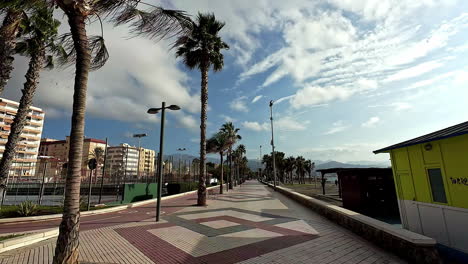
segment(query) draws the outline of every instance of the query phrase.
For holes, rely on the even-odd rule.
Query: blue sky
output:
[[[177,1],[154,1],[165,7],[185,10],[194,16],[197,12],[214,12],[218,19],[227,22],[220,35],[232,48],[225,52],[225,69],[218,73],[210,73],[209,90],[208,135],[213,134],[225,121],[232,121],[240,130],[249,158],[258,158],[260,144],[265,152],[270,150],[269,110],[268,101],[274,99],[275,139],[277,150],[290,155],[299,155],[316,160],[359,161],[385,161],[389,159],[387,154],[373,155],[373,150],[465,121],[468,110],[468,64],[468,1],[440,0],[409,1],[405,0],[353,1],[336,0],[322,1],[291,0],[287,1],[243,1],[213,0]],[[112,145],[124,142],[137,144],[129,135],[136,133],[148,133],[149,137],[142,140],[145,147],[157,149],[159,136],[159,119],[145,113],[148,107],[157,107],[164,101],[180,105],[183,111],[167,112],[166,153],[175,153],[177,148],[186,147],[188,154],[198,155],[200,72],[187,70],[174,55],[174,50],[169,49],[170,40],[156,43],[142,38],[130,38],[126,27],[114,28],[106,23],[105,36],[111,57],[105,67],[90,74],[86,133],[86,137],[109,138]],[[63,139],[69,132],[73,77],[73,69],[44,71],[34,104],[46,110],[45,137]],[[11,99],[19,99],[27,62],[20,58],[15,62],[16,68],[4,96]],[[98,25],[90,24],[89,33],[98,33]],[[68,30],[65,22],[62,30]]]

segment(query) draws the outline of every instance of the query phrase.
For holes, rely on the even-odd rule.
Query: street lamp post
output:
[[[160,110],[161,112],[161,123],[160,142],[160,146],[158,162],[158,184],[157,189],[158,187],[156,210],[156,222],[159,222],[160,218],[161,205],[162,183],[162,173],[163,171],[162,166],[163,154],[164,132],[165,110],[165,109],[176,110],[180,110],[180,107],[176,105],[171,105],[167,107],[165,106],[165,102],[162,102],[162,107],[160,108],[151,108],[146,112],[149,114],[157,114]]]
[[[141,147],[141,138],[147,136],[147,134],[134,134],[133,136],[134,138],[138,138],[138,154],[137,171],[137,179],[141,178],[140,177],[140,169]]]
[[[272,134],[271,139],[272,153],[273,165],[274,183],[274,187],[276,187],[276,173],[275,156],[274,138],[273,120],[272,112],[273,102],[274,104],[273,100],[271,100],[269,105],[270,107],[270,112],[271,128],[271,132]]]
[[[180,177],[181,179],[181,175],[183,179],[183,177],[181,171],[181,157],[182,153],[179,157],[178,162],[178,181],[181,181]],[[186,148],[178,148],[177,151],[182,152],[182,151],[186,151]]]
[[[260,160],[259,158],[260,164],[259,175],[259,179],[261,179],[262,175],[262,166],[263,168],[262,161],[262,145],[260,145]]]

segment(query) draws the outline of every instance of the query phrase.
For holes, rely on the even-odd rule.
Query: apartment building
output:
[[[12,165],[10,174],[13,176],[18,176],[22,177],[33,176],[35,173],[36,163],[38,154],[38,150],[42,133],[45,115],[42,109],[33,106],[30,109],[27,117],[28,121],[22,132],[17,148],[16,154]],[[19,107],[19,103],[8,99],[0,98],[0,158],[3,154],[10,131],[11,125]]]
[[[67,136],[65,140],[58,140],[45,138],[41,140],[39,150],[39,155],[45,158],[39,159],[37,165],[38,175],[42,176],[43,171],[46,171],[46,177],[56,177],[63,174],[62,169],[65,169],[68,158],[70,143],[70,138]],[[88,160],[92,158],[95,148],[102,148],[104,151],[106,147],[106,142],[103,140],[91,138],[85,138],[83,144],[82,165],[81,176],[85,177],[89,176]],[[102,174],[102,170],[97,170],[97,175],[99,178]]]
[[[136,148],[125,143],[117,146],[108,147],[107,156],[107,165],[106,174],[110,175],[111,178],[115,179],[119,178],[120,180],[127,179],[125,180],[133,179],[137,178],[138,160],[139,155],[137,146]]]
[[[140,148],[139,161],[139,170],[138,174],[140,177],[153,176],[154,176],[155,170],[155,160],[156,156],[155,155],[155,151],[150,149]]]

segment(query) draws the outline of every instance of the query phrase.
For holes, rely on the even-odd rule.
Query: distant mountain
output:
[[[336,161],[327,161],[329,162],[322,163],[315,166],[315,170],[320,170],[334,168],[367,168],[371,167],[378,168],[385,168],[390,166],[380,163],[370,162],[365,162],[365,164],[359,164],[355,162],[351,163],[344,163]]]
[[[343,163],[341,162],[330,160],[322,161],[324,160],[314,160],[316,166],[316,170],[322,169],[337,168],[361,168],[372,167],[381,168],[390,167],[390,163],[388,162],[361,161]],[[180,159],[182,163],[183,162],[192,162],[196,158],[200,158],[195,156],[186,154],[176,153],[177,154],[164,155],[165,160],[172,158],[177,163]],[[264,168],[259,159],[248,159],[248,166],[251,170],[256,171],[260,168]],[[207,158],[207,162],[219,163],[219,158],[215,158],[211,153]]]
[[[316,164],[316,169],[342,168],[361,168],[372,167],[381,168],[390,167],[390,163],[388,162],[380,162],[366,161],[352,162],[344,163],[336,161],[330,160],[325,161],[319,160],[314,160],[315,166]],[[249,161],[248,165],[250,169],[255,171],[262,166],[261,162],[257,159],[255,160],[249,160]]]

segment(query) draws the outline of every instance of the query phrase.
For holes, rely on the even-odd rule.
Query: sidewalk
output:
[[[125,210],[83,225],[80,235],[80,259],[82,263],[406,263],[390,253],[386,252],[291,200],[252,180],[224,195],[210,196],[207,207],[191,206],[196,203],[196,196],[190,196],[173,200],[163,205],[163,219],[159,224],[154,222],[155,213],[154,204]],[[0,254],[0,263],[51,263],[56,239],[50,239],[28,247]]]

